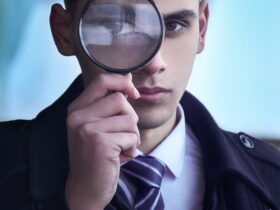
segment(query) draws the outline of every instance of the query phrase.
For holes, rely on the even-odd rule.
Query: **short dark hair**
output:
[[[69,13],[72,13],[73,14],[75,10],[75,7],[78,1],[79,0],[64,0],[64,3],[67,10],[71,12]]]
[[[75,7],[78,1],[79,0],[64,0],[64,3],[67,10],[72,14],[76,13],[75,12]],[[199,0],[199,4],[201,1],[203,0]]]

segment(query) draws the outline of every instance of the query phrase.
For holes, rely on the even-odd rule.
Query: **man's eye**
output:
[[[106,22],[108,23],[104,23],[104,27],[109,30],[113,33],[119,33],[122,29],[122,24],[119,22]]]
[[[135,25],[129,22],[123,22],[116,20],[118,21],[105,21],[99,24],[101,25],[109,32],[116,35],[122,33],[120,34],[130,33],[135,31]]]
[[[177,32],[182,30],[183,29],[188,27],[188,24],[181,21],[169,21],[165,23],[166,33],[171,32]]]
[[[112,32],[110,33],[120,33],[118,32],[122,31],[123,25],[121,22],[117,21],[105,21],[107,22],[103,22],[102,25],[108,30]]]

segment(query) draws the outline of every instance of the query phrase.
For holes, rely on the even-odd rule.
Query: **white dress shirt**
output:
[[[166,210],[202,210],[203,206],[204,190],[205,185],[204,181],[203,162],[199,143],[189,126],[186,126],[184,114],[182,107],[179,105],[177,113],[178,122],[176,126],[166,139],[153,150],[149,155],[157,158],[163,161],[168,166],[161,185],[161,191]],[[126,177],[122,172],[120,175],[119,184],[125,193],[132,206],[133,204],[137,189],[134,186]],[[138,150],[137,155],[144,154]]]

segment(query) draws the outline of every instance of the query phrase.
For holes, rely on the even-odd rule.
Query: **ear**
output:
[[[63,8],[60,4],[54,4],[52,7],[50,17],[50,24],[53,37],[54,40],[58,50],[60,53],[66,56],[74,55],[75,51],[74,45],[73,30],[72,20],[71,16],[68,11]]]
[[[201,0],[199,7],[199,40],[198,49],[197,53],[201,53],[203,50],[205,46],[205,37],[207,29],[209,17],[209,12],[208,1],[206,0]]]

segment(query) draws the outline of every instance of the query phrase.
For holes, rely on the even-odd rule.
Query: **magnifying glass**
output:
[[[79,32],[80,42],[85,52],[93,62],[102,68],[110,72],[124,74],[141,68],[151,61],[158,51],[161,45],[164,35],[164,27],[162,17],[158,9],[152,0],[90,0],[86,5],[81,15],[79,26]]]

